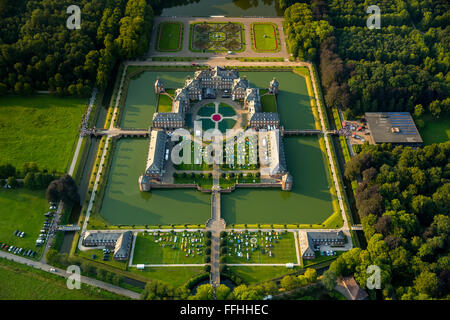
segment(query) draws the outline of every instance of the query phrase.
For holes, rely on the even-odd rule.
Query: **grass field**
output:
[[[289,269],[285,267],[265,266],[232,266],[234,267],[229,267],[232,272],[236,274],[243,279],[246,284],[254,284],[274,279],[274,278],[281,277],[287,274],[292,273],[300,269],[297,267],[292,268],[294,269]]]
[[[424,128],[419,130],[422,138],[424,142],[424,145],[429,145],[435,143],[440,143],[445,142],[450,140],[450,116],[444,117],[439,118],[441,119],[435,119],[430,115],[426,115],[422,117],[425,123]]]
[[[96,288],[91,287],[83,283],[80,290],[69,290],[66,285],[66,280],[56,275],[49,274],[43,271],[39,270],[3,259],[0,259],[0,300],[85,300],[124,299],[124,297]]]
[[[178,232],[175,234],[168,232],[162,232],[157,235],[141,233],[137,235],[133,259],[133,264],[200,264],[204,263],[204,238],[202,232]],[[189,254],[189,250],[193,250],[191,254]]]
[[[13,96],[0,98],[0,164],[9,163],[20,168],[26,162],[35,162],[41,168],[46,168],[50,171],[54,169],[61,173],[66,171],[70,163],[78,132],[78,126],[86,108],[85,99],[61,98],[46,95],[38,95],[30,97],[23,97]]]
[[[81,251],[77,251],[77,255],[84,258],[88,260],[94,261],[101,264],[108,265],[121,270],[126,270],[127,266],[127,261],[122,261],[114,260],[113,258],[113,254],[109,254],[109,260],[105,261],[102,260],[104,254],[102,249],[90,249],[92,250]]]
[[[138,270],[135,268],[129,268],[128,270],[133,273],[151,279],[159,280],[174,287],[178,287],[183,285],[191,278],[203,272],[203,266],[197,267],[157,267],[147,268],[144,270]]]
[[[17,246],[26,249],[31,249],[39,253],[42,249],[35,246],[35,242],[38,237],[45,218],[44,213],[48,212],[49,207],[45,197],[45,191],[34,191],[23,189],[8,190],[0,189],[0,243]],[[13,234],[15,230],[24,231],[26,234],[24,238],[17,237]]]
[[[275,234],[271,234],[272,232],[269,231],[261,233],[257,232],[241,233],[237,232],[229,234],[227,238],[228,251],[227,258],[227,263],[233,264],[238,263],[255,263],[259,264],[280,263],[297,263],[297,259],[295,247],[294,236],[291,232]],[[238,252],[243,254],[242,256],[238,256]],[[248,253],[249,259],[247,259],[247,254]]]
[[[168,96],[164,94],[160,94],[158,99],[158,103],[157,112],[171,112],[172,110],[172,104],[173,100]]]
[[[277,26],[275,24],[267,23],[253,23],[250,28],[251,28],[252,46],[253,50],[257,52],[276,52],[280,51],[280,43]]]
[[[175,52],[181,50],[182,46],[183,26],[180,22],[161,22],[158,28],[158,41],[156,46],[156,50],[164,52]]]

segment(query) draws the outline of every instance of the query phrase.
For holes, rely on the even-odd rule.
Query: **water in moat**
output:
[[[278,5],[278,0],[207,0],[193,0],[189,1],[169,0],[162,3],[163,8],[160,16],[202,16],[221,15],[233,17],[256,16],[273,17],[283,15]]]
[[[331,185],[329,181],[328,166],[319,147],[318,137],[291,137],[284,140],[288,169],[294,177],[294,187],[292,192],[284,192],[278,189],[239,189],[230,194],[224,194],[222,198],[222,216],[228,224],[253,223],[293,223],[312,224],[321,223],[332,214],[332,203],[329,189]],[[138,177],[144,172],[148,148],[149,139],[131,139],[123,138],[118,143],[115,153],[100,214],[111,224],[133,224],[138,225],[153,224],[166,224],[205,223],[210,215],[210,196],[192,189],[184,190],[155,190],[150,193],[140,192],[138,186]],[[253,87],[267,88],[270,80],[275,76],[281,85],[277,99],[278,107],[282,122],[286,128],[314,129],[314,121],[304,78],[292,72],[265,72],[241,72],[241,76],[246,75]],[[188,75],[192,76],[193,72],[167,72],[145,72],[131,82],[122,119],[121,127],[149,128],[152,116],[156,109],[156,97],[153,87],[153,83],[159,75],[168,88],[176,88],[182,85]]]

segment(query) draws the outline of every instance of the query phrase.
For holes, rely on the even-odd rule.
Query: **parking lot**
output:
[[[366,141],[373,145],[373,142],[368,128],[366,122],[361,120],[351,121],[345,120],[342,124],[342,129],[339,130],[339,135],[344,136],[347,138],[351,145],[358,144],[364,144]]]

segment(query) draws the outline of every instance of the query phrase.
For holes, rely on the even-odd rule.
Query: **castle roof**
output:
[[[165,132],[158,130],[152,130],[150,136],[150,144],[147,161],[147,165],[146,174],[162,174],[164,163],[165,149],[167,138],[167,136]],[[165,114],[171,114],[170,112]]]

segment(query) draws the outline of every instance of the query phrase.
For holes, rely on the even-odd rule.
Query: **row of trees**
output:
[[[33,190],[41,189],[45,189],[55,178],[55,172],[49,173],[46,169],[40,170],[36,164],[32,162],[30,163],[24,163],[20,171],[10,164],[0,165],[0,187],[2,187],[6,184],[13,188],[14,188],[21,184],[18,183],[17,179],[23,179],[23,187]]]
[[[330,272],[337,276],[354,274],[360,285],[365,286],[367,277],[366,268],[373,263],[382,269],[382,284],[384,295],[392,298],[411,299],[448,298],[450,290],[450,262],[448,254],[450,229],[450,142],[427,146],[422,149],[412,149],[408,147],[393,147],[389,145],[364,145],[360,154],[354,157],[346,164],[345,175],[348,180],[361,180],[355,194],[356,204],[368,245],[366,250],[354,249],[340,256],[330,267]],[[329,279],[333,278],[332,274],[326,274]]]
[[[67,15],[66,10],[73,3],[68,0],[29,0],[3,0],[0,9],[0,95],[9,93],[22,94],[30,94],[35,90],[48,90],[60,95],[88,96],[95,82],[100,87],[105,86],[113,68],[119,59],[133,59],[144,54],[148,46],[152,28],[153,10],[146,0],[82,0],[77,3],[81,10],[81,30],[67,30],[66,25]]]

